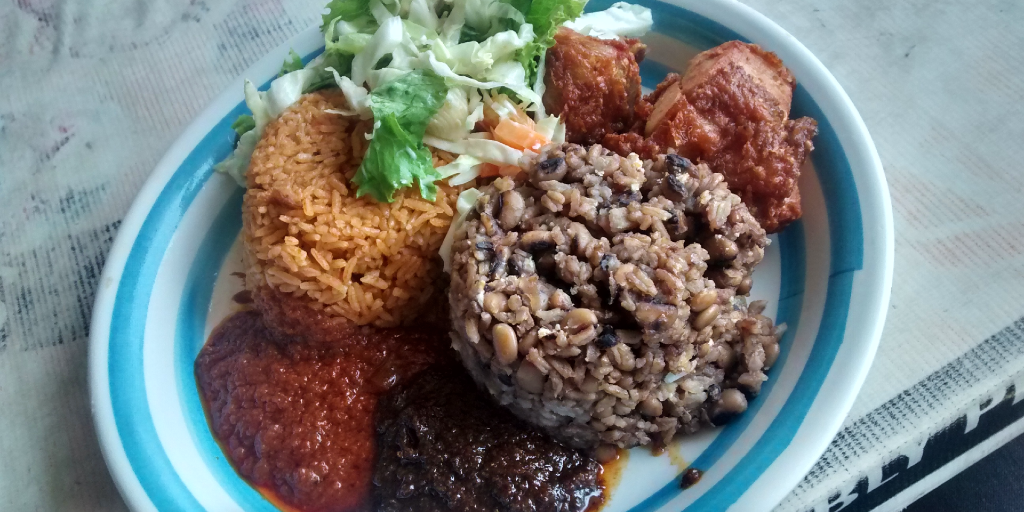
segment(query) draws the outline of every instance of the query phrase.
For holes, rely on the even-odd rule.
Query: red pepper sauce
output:
[[[242,310],[225,320],[213,333],[195,361],[196,378],[210,418],[212,432],[239,473],[274,502],[305,512],[351,512],[369,510],[375,452],[374,416],[379,396],[392,386],[446,356],[449,343],[445,329],[389,330],[354,329],[340,334],[332,344],[293,340],[277,340],[267,331],[259,312]]]

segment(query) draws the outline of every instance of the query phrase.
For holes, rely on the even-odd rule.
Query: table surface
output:
[[[942,0],[884,1],[746,0],[805,44],[832,71],[859,109],[877,145],[892,194],[896,231],[895,273],[891,304],[877,359],[843,429],[814,470],[778,508],[793,511],[888,508],[919,494],[925,475],[969,462],[963,457],[1024,414],[1024,322],[1024,210],[1020,173],[1024,152],[1024,5],[1016,0],[965,2]],[[317,20],[324,0],[255,0],[241,1],[17,0],[0,6],[0,271],[0,510],[116,510],[124,508],[100,455],[90,414],[86,369],[89,317],[98,277],[121,218],[159,158],[192,118],[252,62]]]

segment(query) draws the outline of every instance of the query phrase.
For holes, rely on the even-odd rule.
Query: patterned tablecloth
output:
[[[844,427],[823,458],[778,509],[799,512],[897,508],[1024,429],[1024,183],[1020,176],[1024,149],[1024,4],[1015,0],[793,1],[747,0],[809,47],[837,77],[861,112],[875,140],[891,187],[896,225],[896,264],[891,307],[877,359]],[[0,5],[0,510],[118,510],[124,507],[102,461],[90,415],[85,362],[89,317],[99,273],[123,215],[156,162],[191,119],[238,74],[272,48],[317,21],[323,0],[234,0],[12,0]]]

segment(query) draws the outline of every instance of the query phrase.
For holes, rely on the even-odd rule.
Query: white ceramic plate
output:
[[[760,396],[750,402],[749,410],[728,426],[675,442],[666,456],[654,457],[645,449],[634,449],[604,511],[655,511],[770,510],[802,478],[835,435],[863,381],[875,353],[889,299],[893,256],[893,228],[888,190],[877,154],[860,116],[834,78],[811,53],[785,31],[751,9],[731,0],[685,0],[669,2],[640,1],[654,11],[654,32],[643,38],[650,48],[640,70],[646,86],[653,87],[670,71],[683,70],[693,54],[734,38],[756,43],[778,54],[797,78],[792,117],[809,115],[820,123],[816,147],[800,181],[805,216],[775,237],[756,273],[753,297],[769,300],[768,313],[789,327],[781,342],[782,352]],[[155,169],[122,224],[102,276],[92,321],[90,367],[93,413],[106,461],[124,498],[134,510],[276,510],[233,471],[210,434],[200,403],[191,365],[211,329],[231,310],[230,297],[241,285],[230,273],[241,269],[238,245],[242,191],[227,177],[212,173],[212,165],[230,153],[235,136],[229,125],[244,109],[241,77],[191,124]],[[308,59],[321,52],[322,38],[314,26],[254,64],[243,76],[258,83],[272,80],[291,47]],[[702,481],[687,490],[680,489],[678,476],[688,463],[704,471]],[[594,0],[587,10],[604,9],[612,2]]]

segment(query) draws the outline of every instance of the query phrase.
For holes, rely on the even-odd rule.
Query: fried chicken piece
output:
[[[570,143],[595,144],[607,133],[616,133],[631,129],[636,118],[636,108],[641,99],[641,83],[638,64],[643,58],[646,46],[637,39],[606,40],[584,35],[563,27],[555,35],[555,45],[548,49],[546,56],[545,91],[543,98],[544,106],[550,113],[561,115],[566,127],[566,138]]]
[[[654,107],[642,123],[642,135],[639,121],[631,134],[606,135],[602,141],[605,146],[621,154],[635,152],[646,158],[672,150],[689,159],[706,162],[715,171],[725,176],[731,190],[740,196],[768,232],[777,232],[801,216],[800,194],[797,183],[803,163],[813,147],[811,140],[817,132],[817,123],[811,118],[788,119],[795,79],[775,55],[755,45],[732,41],[697,55],[691,62],[685,76],[669,75],[647,99]]]

